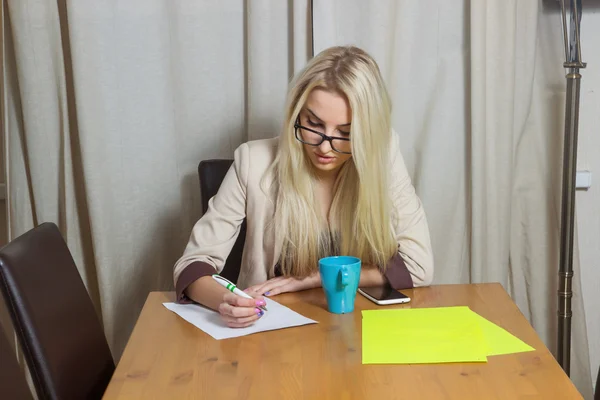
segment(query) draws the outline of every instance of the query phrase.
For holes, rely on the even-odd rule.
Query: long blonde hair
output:
[[[377,64],[367,53],[357,47],[332,47],[315,56],[292,81],[288,94],[283,131],[280,137],[277,155],[270,169],[275,179],[277,193],[274,223],[281,241],[281,254],[280,263],[284,276],[307,276],[318,269],[318,259],[330,255],[349,255],[361,258],[363,265],[375,265],[384,270],[387,262],[398,249],[391,227],[391,202],[388,185],[391,126],[390,120],[391,108],[389,98]],[[323,221],[314,193],[316,179],[311,162],[304,153],[303,144],[295,139],[294,124],[310,93],[315,87],[345,95],[352,111],[351,145],[353,155],[341,168],[335,183],[335,192],[330,210],[333,232],[323,232]],[[327,254],[336,251],[340,254]]]

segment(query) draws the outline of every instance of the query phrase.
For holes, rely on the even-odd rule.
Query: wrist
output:
[[[319,272],[315,272],[309,277],[311,280],[311,288],[318,288],[322,286],[320,274]]]

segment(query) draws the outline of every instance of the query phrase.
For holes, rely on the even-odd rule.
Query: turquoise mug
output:
[[[337,314],[341,314],[353,312],[356,295],[360,279],[361,261],[359,258],[347,256],[334,256],[332,257],[326,257],[319,260],[319,270],[322,284],[326,297],[329,311]]]

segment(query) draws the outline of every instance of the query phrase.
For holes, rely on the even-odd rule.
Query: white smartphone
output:
[[[407,296],[400,292],[386,285],[387,286],[377,287],[359,288],[358,291],[359,293],[368,299],[379,305],[401,304],[409,302],[411,299]]]

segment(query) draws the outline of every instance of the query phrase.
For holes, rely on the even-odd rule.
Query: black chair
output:
[[[213,197],[217,192],[228,170],[232,164],[234,160],[207,160],[199,162],[198,170],[203,213],[207,212],[209,199]],[[221,275],[236,284],[239,276],[246,233],[246,220],[243,221],[239,235],[226,261]]]
[[[39,399],[100,399],[109,383],[115,367],[101,324],[67,246],[55,224],[45,223],[17,238],[0,250],[0,287],[10,311],[13,324],[30,370],[33,382]]]
[[[9,343],[4,331],[0,328],[0,398],[5,399],[24,400],[28,400],[33,398],[25,379],[24,374],[17,361],[16,355]]]

